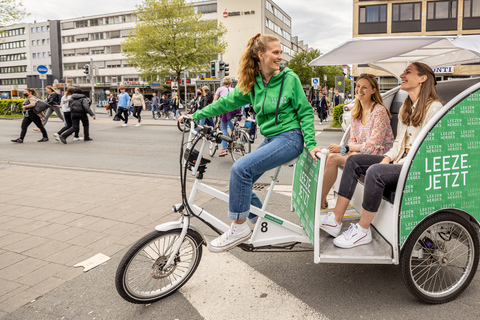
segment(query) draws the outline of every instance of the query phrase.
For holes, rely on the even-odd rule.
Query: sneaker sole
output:
[[[237,240],[236,242],[232,243],[227,246],[223,247],[212,247],[209,243],[208,247],[209,251],[213,253],[219,253],[228,251],[245,242],[251,237],[251,232],[247,235],[249,236],[246,236]]]
[[[350,245],[351,244],[344,244],[340,243],[340,244],[335,242],[335,238],[334,241],[333,240],[335,246],[346,249],[353,248],[361,245],[365,245],[370,243],[372,242],[372,238],[368,239],[365,239],[363,238],[361,239],[355,243]]]
[[[341,230],[340,230],[336,233],[332,232],[332,230],[324,228],[323,226],[320,226],[320,229],[324,231],[333,237],[338,237],[339,233],[340,235]]]

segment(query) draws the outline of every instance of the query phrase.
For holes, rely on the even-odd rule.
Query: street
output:
[[[21,120],[0,120],[0,265],[0,319],[245,319],[425,319],[480,318],[480,274],[476,276],[465,292],[452,302],[441,305],[426,305],[417,301],[404,286],[399,265],[313,264],[313,252],[249,253],[234,249],[226,253],[212,254],[204,246],[202,259],[195,274],[178,292],[154,304],[136,305],[123,301],[115,290],[114,277],[118,263],[129,247],[139,238],[152,230],[157,224],[178,219],[178,215],[171,212],[170,207],[180,199],[178,174],[181,134],[173,121],[146,119],[142,127],[122,127],[106,115],[98,113],[98,120],[91,120],[91,142],[75,141],[70,137],[67,146],[55,141],[52,134],[62,126],[58,119],[50,120],[46,127],[50,137],[50,142],[36,143],[41,135],[29,129],[24,144],[14,144],[9,141],[18,137]],[[215,155],[205,175],[206,182],[223,191],[228,191],[229,170],[233,162],[229,155],[223,159]],[[268,210],[297,223],[297,216],[289,211],[290,197],[284,193],[274,191]],[[99,252],[109,255],[112,259],[85,273],[71,266]],[[221,220],[227,221],[225,203],[204,195],[199,202]],[[317,141],[319,146],[326,146],[341,139],[343,132],[324,131],[317,125]],[[279,185],[291,185],[292,168],[282,168]],[[194,223],[211,241],[215,234],[195,219]],[[52,275],[41,282],[32,276],[41,268]],[[21,258],[35,267],[20,268]],[[258,183],[268,183],[270,174],[266,173]],[[54,242],[58,247],[59,254],[51,253]],[[9,264],[5,259],[12,256],[19,259]],[[265,189],[257,192],[261,199],[267,194]],[[8,240],[18,237],[21,246]],[[42,291],[42,283],[49,288]],[[259,137],[254,148],[262,141]],[[44,242],[33,244],[31,240]]]

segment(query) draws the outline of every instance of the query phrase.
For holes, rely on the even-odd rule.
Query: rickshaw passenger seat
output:
[[[396,190],[396,185],[392,185],[385,188],[383,195],[383,199],[393,204],[394,202]],[[357,181],[363,185],[364,185],[365,176],[363,175],[361,175]]]
[[[294,159],[282,165],[285,166],[291,166],[293,165],[299,160],[300,156],[299,156]]]

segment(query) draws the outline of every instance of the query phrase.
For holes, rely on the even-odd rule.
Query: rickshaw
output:
[[[314,161],[306,150],[295,160],[286,165],[295,165],[292,192],[292,209],[296,212],[301,224],[291,222],[266,210],[282,165],[275,171],[262,208],[251,207],[251,212],[258,216],[251,238],[237,247],[249,252],[293,250],[300,244],[312,244],[314,263],[387,264],[400,265],[403,279],[410,292],[425,303],[438,304],[453,300],[465,290],[475,275],[479,263],[480,213],[476,200],[480,194],[480,77],[440,82],[436,88],[445,105],[422,130],[406,158],[396,187],[385,190],[379,211],[372,223],[373,243],[349,249],[334,247],[333,238],[319,229],[322,211],[319,206],[327,149],[317,154],[318,161]],[[185,151],[182,139],[181,165],[182,203],[172,206],[180,216],[179,220],[156,226],[154,231],[142,238],[128,250],[118,267],[115,280],[118,293],[126,300],[133,303],[151,303],[172,294],[187,282],[195,271],[201,259],[203,247],[208,242],[202,232],[190,222],[195,217],[220,235],[228,229],[228,225],[195,203],[197,192],[203,192],[228,203],[228,195],[204,183],[203,178],[210,160],[204,157],[210,141],[230,140],[208,127],[195,127],[192,122]],[[452,39],[445,37],[399,38],[402,58],[391,50],[383,56],[377,55],[373,61],[385,71],[391,56],[393,69],[403,69],[411,62],[428,60],[432,53],[441,54],[442,64],[454,61],[480,61],[480,52],[452,44]],[[361,41],[354,39],[332,51],[335,57],[327,54],[313,61],[311,65],[351,63],[367,63],[362,60],[346,60],[344,53],[361,52],[360,47],[373,48],[368,39]],[[385,105],[392,114],[391,125],[396,134],[399,109],[407,95],[397,87],[383,94]],[[361,199],[364,191],[361,178],[351,203],[356,212],[361,212]],[[190,194],[186,194],[186,176],[189,171],[195,178]],[[480,47],[480,37],[468,37],[473,41]],[[350,135],[348,129],[341,140],[346,141]],[[357,50],[352,50],[351,44],[361,43]],[[346,219],[358,219],[358,215],[353,214]],[[392,38],[385,38],[390,42],[388,47],[392,49]],[[343,171],[339,167],[339,179]],[[466,43],[463,38],[458,43]]]

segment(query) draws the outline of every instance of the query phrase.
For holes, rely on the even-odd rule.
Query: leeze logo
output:
[[[468,154],[464,154],[458,155],[454,155],[442,156],[425,159],[425,172],[429,173],[429,186],[425,190],[427,191],[432,189],[453,188],[467,185],[466,184],[466,176],[468,173],[467,169],[472,167],[468,165],[467,161]]]

